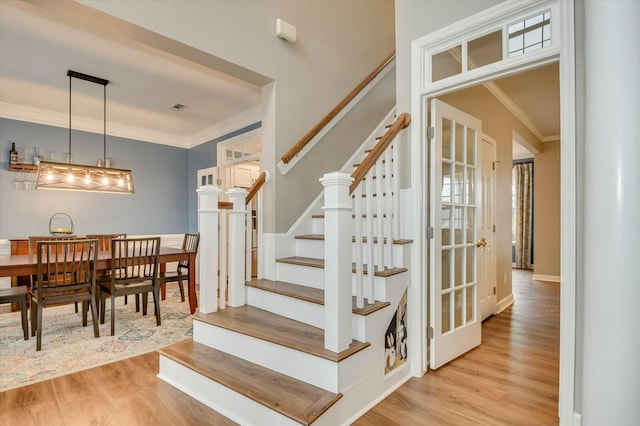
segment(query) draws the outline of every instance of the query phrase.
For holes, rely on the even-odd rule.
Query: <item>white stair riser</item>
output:
[[[210,379],[166,357],[160,355],[160,372],[157,377],[168,383],[235,422],[244,425],[263,425],[268,424],[288,426],[299,426],[299,424],[285,416]]]
[[[202,322],[194,318],[193,335],[194,341],[230,354],[297,379],[334,393],[340,392],[340,386],[350,386],[349,380],[354,380],[365,373],[373,361],[367,361],[370,357],[367,352],[367,348],[338,363],[246,335],[238,333]]]
[[[296,241],[296,256],[315,258],[324,258],[324,240],[299,239],[299,237]],[[407,264],[409,252],[407,244],[394,244],[392,247],[393,253],[394,267],[402,267]],[[356,243],[352,243],[352,259],[355,258]],[[364,254],[364,262],[368,262],[368,254],[365,247]]]
[[[324,269],[278,262],[277,269],[278,273],[277,280],[319,289],[324,289]],[[388,280],[396,280],[398,276],[403,275],[407,276],[406,272],[387,277],[374,276],[374,296],[376,301],[387,301],[386,297],[387,291]],[[355,274],[352,274],[352,295],[356,295],[355,288]],[[364,277],[366,284],[366,274]]]
[[[287,296],[267,291],[252,287],[247,287],[247,304],[286,317],[320,328],[324,328],[324,306],[314,303],[292,298]],[[351,323],[352,333],[352,338],[359,341],[365,341],[367,325],[372,319],[374,315],[370,315],[366,316],[353,314]]]
[[[247,286],[247,304],[279,315],[284,316],[309,325],[320,328],[324,328],[324,306],[322,305],[290,297],[280,294],[262,290],[258,288]]]

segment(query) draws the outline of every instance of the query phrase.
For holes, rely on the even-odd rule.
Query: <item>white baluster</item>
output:
[[[364,200],[365,204],[365,212],[366,216],[365,223],[366,251],[367,257],[366,261],[367,269],[367,274],[365,290],[365,296],[370,304],[374,303],[375,299],[374,288],[374,224],[373,193],[372,188],[373,186],[371,176],[365,180],[365,196]]]
[[[220,190],[217,186],[209,185],[205,185],[197,190],[199,199],[199,230],[201,237],[199,250],[200,292],[200,298],[199,309],[201,313],[217,312],[218,275],[217,277],[218,265],[218,234],[219,214],[218,203]]]
[[[375,245],[375,264],[380,270],[384,270],[384,253],[383,249],[384,245],[383,236],[383,228],[384,212],[383,208],[384,204],[384,193],[382,183],[383,179],[382,177],[384,168],[382,163],[383,161],[383,156],[377,161],[373,171],[376,176],[375,183],[376,181],[376,195],[375,199],[376,211],[376,215],[374,231],[376,236],[377,242]],[[373,269],[370,273],[374,273]]]
[[[253,224],[251,204],[249,204],[246,211],[245,218],[245,239],[246,237],[245,246],[245,282],[250,281],[252,278],[253,273],[252,268],[252,233],[253,235],[252,226]]]
[[[227,264],[228,266],[228,243],[227,234],[228,224],[227,226],[228,212],[227,208],[220,211],[219,238],[219,245],[218,249],[219,257],[219,307],[223,310],[226,306],[228,283]]]
[[[362,197],[362,184],[360,184],[354,192],[353,197],[354,212],[355,244],[353,244],[354,250],[355,277],[356,303],[358,308],[364,308],[364,294],[363,271],[364,258],[363,254],[364,246],[362,241],[363,237],[362,226],[363,228],[362,207],[363,202]]]
[[[245,261],[246,257],[245,246],[246,241],[245,237],[246,225],[246,197],[248,193],[245,189],[239,188],[234,188],[226,192],[233,204],[233,208],[229,213],[229,290],[228,305],[234,307],[243,306],[245,303]]]
[[[388,148],[383,155],[385,161],[384,168],[384,176],[383,185],[385,196],[383,197],[384,203],[384,216],[381,220],[383,225],[383,245],[385,254],[384,259],[384,267],[389,268],[393,267],[393,237],[392,233],[393,199],[395,196],[395,192],[391,185],[392,161],[391,148]]]
[[[349,187],[353,180],[350,175],[338,172],[333,172],[324,175],[320,180],[324,189],[325,234],[324,263],[324,287],[325,309],[324,321],[325,339],[325,348],[336,353],[347,349],[351,342],[351,326],[352,304],[351,284],[352,270],[351,252],[352,238],[352,205],[349,194]]]

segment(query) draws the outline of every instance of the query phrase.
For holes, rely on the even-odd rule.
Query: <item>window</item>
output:
[[[520,55],[551,45],[551,29],[550,22],[552,13],[548,10],[540,14],[523,20],[513,24],[508,27],[508,39],[509,57]]]

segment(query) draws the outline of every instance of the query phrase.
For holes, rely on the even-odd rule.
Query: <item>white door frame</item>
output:
[[[416,246],[411,263],[422,267],[412,269],[412,282],[418,284],[412,290],[411,309],[418,313],[412,317],[421,321],[414,345],[417,349],[411,371],[414,376],[420,376],[427,371],[427,292],[428,262],[423,262],[427,255],[426,230],[428,207],[422,197],[426,188],[427,170],[425,146],[426,112],[423,107],[425,97],[433,97],[527,70],[548,63],[559,61],[560,73],[561,147],[561,279],[559,414],[561,424],[572,424],[574,420],[576,325],[576,294],[577,238],[576,167],[575,40],[574,1],[509,0],[414,41],[411,47],[411,115],[417,120],[411,131],[411,165],[412,199],[424,201],[414,204],[412,233]],[[424,47],[445,40],[450,41],[452,46],[463,41],[471,32],[517,13],[521,10],[546,4],[556,7],[557,18],[556,23],[557,46],[540,50],[538,54],[523,55],[517,60],[510,60],[508,66],[488,66],[432,84],[424,79],[423,68],[425,64]]]

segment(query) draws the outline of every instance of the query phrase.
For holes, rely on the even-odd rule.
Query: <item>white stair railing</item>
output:
[[[350,345],[352,292],[352,275],[355,271],[354,286],[357,307],[363,308],[365,298],[368,304],[375,303],[374,272],[402,265],[394,265],[393,243],[398,235],[399,184],[397,174],[398,150],[393,141],[399,132],[410,124],[410,114],[402,113],[395,121],[351,176],[337,172],[328,173],[320,180],[324,186],[325,236],[324,283],[325,305],[325,348],[337,352],[346,349]],[[355,236],[355,244],[351,243]]]
[[[220,189],[213,185],[205,185],[198,189],[199,202],[200,252],[199,258],[200,278],[200,300],[199,307],[201,313],[210,313],[225,308],[228,300],[230,306],[242,306],[244,302],[245,262],[245,220],[246,214],[245,199],[247,194],[247,190],[236,188],[230,190],[226,193],[232,201],[231,209],[220,206],[229,207],[219,201]]]

